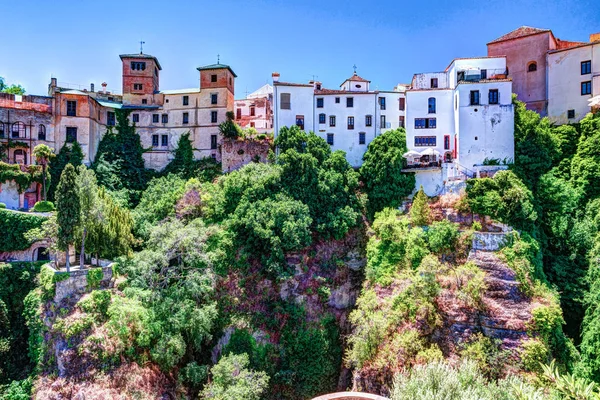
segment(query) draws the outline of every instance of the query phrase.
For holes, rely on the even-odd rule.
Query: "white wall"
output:
[[[548,117],[557,124],[562,124],[578,122],[590,111],[588,100],[592,97],[600,94],[600,82],[598,76],[600,76],[600,43],[556,52],[551,52],[547,54],[548,76]],[[581,84],[585,81],[592,81],[592,95],[581,95]],[[591,60],[592,68],[592,74],[581,75],[581,62]],[[575,111],[575,118],[569,120],[567,112],[571,109]],[[594,76],[597,76],[594,88]]]
[[[19,209],[19,198],[18,185],[13,181],[9,182],[0,182],[0,202],[5,204],[7,208],[12,209]]]

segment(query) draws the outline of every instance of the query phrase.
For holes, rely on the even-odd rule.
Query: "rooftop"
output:
[[[365,79],[357,75],[355,71],[354,74],[349,78],[344,81],[340,86],[343,86],[344,83],[348,81],[353,81],[366,82],[370,83],[371,81]]]
[[[188,89],[182,89],[164,90],[160,91],[161,94],[170,95],[180,94],[195,93],[199,93],[201,89],[197,88],[190,88]]]
[[[162,69],[159,62],[157,58],[151,55],[140,53],[136,54],[122,54],[119,56],[121,60],[126,59],[132,58],[143,59],[150,59],[154,60],[159,70],[163,70]]]
[[[212,64],[204,66],[199,67],[196,69],[200,71],[205,70],[224,69],[228,69],[232,74],[234,77],[238,77],[237,76],[231,68],[230,66],[218,63],[216,64]]]
[[[550,29],[543,29],[532,27],[526,26],[522,26],[488,43],[489,44],[496,43],[500,42],[519,38],[538,34],[548,32],[552,33]]]

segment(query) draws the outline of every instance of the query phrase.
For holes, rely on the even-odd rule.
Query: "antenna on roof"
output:
[[[357,68],[356,64],[353,65],[354,73],[356,76],[356,72]]]
[[[315,74],[312,75],[313,81],[317,81],[315,80],[318,79],[318,75],[313,75]]]
[[[142,41],[141,39],[140,44],[140,54],[143,54],[143,44],[145,44],[145,41]]]
[[[221,63],[220,62],[220,56],[221,55],[217,54],[217,64]]]

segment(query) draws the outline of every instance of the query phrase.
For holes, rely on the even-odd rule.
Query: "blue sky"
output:
[[[158,57],[162,68],[160,89],[198,87],[197,66],[216,63],[217,55],[237,73],[236,98],[244,97],[245,91],[251,91],[270,81],[273,70],[280,72],[282,81],[307,82],[315,74],[325,87],[334,88],[352,73],[352,65],[357,64],[359,75],[372,81],[372,87],[390,91],[398,82],[410,82],[413,73],[443,70],[453,58],[486,55],[486,43],[522,25],[552,29],[558,38],[586,42],[590,33],[600,32],[600,11],[596,0],[496,1],[360,1],[317,0],[299,1],[232,1],[226,0],[202,1],[61,1],[4,1],[2,5],[3,25],[0,47],[0,74],[9,83],[20,83],[32,94],[45,94],[51,75],[60,81],[88,86],[93,81],[98,89],[104,80],[110,89],[121,90],[121,65],[118,54],[139,52],[139,39],[145,40],[144,52]]]

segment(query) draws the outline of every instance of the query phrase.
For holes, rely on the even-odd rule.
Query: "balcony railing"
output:
[[[508,69],[473,69],[458,71],[457,74],[457,82],[478,82],[484,80],[495,80],[506,79],[508,76]]]
[[[436,169],[441,168],[441,161],[432,161],[428,162],[413,162],[406,165],[403,169],[403,171],[412,170],[413,170]]]

